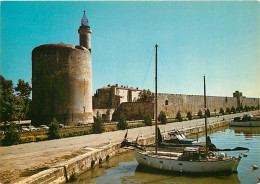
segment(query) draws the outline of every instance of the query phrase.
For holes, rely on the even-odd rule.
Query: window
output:
[[[165,105],[168,105],[168,100],[166,100],[165,103]]]

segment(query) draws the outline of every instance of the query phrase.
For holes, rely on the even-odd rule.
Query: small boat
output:
[[[243,118],[238,117],[234,118],[234,121],[229,122],[230,127],[231,126],[246,127],[260,127],[260,117],[254,117],[250,114],[245,114],[243,117]]]
[[[163,170],[167,170],[179,172],[199,173],[214,172],[237,172],[237,168],[242,156],[236,157],[230,157],[223,153],[217,155],[212,152],[208,152],[207,125],[207,117],[206,98],[206,94],[205,75],[204,78],[204,96],[205,118],[205,134],[206,140],[205,149],[198,147],[186,147],[182,152],[172,151],[158,151],[158,146],[159,142],[158,139],[157,116],[157,49],[158,45],[156,43],[155,48],[156,52],[155,53],[155,97],[154,95],[155,101],[155,150],[147,150],[141,147],[134,148],[134,153],[136,160],[139,164]]]
[[[199,147],[186,147],[182,153],[178,152],[166,152],[158,151],[156,154],[155,151],[147,151],[139,149],[135,149],[134,154],[136,159],[139,164],[144,165],[163,170],[178,172],[200,173],[217,172],[237,172],[237,168],[240,161],[242,157],[240,155],[238,158],[234,157],[229,157],[223,153],[219,155],[215,155],[212,151],[206,156],[203,150],[201,152]]]
[[[186,138],[186,136],[182,133],[179,131],[175,129],[174,131],[168,132],[168,134],[170,137],[170,139],[163,140],[166,141],[164,142],[170,143],[183,144],[194,145],[198,145],[201,143],[198,140],[194,139],[190,139]]]

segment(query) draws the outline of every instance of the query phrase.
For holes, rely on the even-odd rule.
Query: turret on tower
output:
[[[78,30],[79,36],[80,46],[82,46],[86,48],[90,51],[91,51],[91,32],[92,32],[88,24],[88,20],[85,14],[85,10],[83,16],[81,20],[81,25]]]

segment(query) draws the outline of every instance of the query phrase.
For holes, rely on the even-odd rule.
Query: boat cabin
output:
[[[186,147],[183,152],[182,157],[181,155],[180,160],[185,161],[195,161],[200,159],[200,152],[199,147]]]

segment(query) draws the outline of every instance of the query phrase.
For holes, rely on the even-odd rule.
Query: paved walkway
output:
[[[23,170],[35,167],[39,167],[41,165],[53,163],[56,158],[71,154],[76,151],[81,150],[85,147],[93,147],[91,148],[99,147],[108,143],[111,138],[112,143],[117,143],[122,141],[126,131],[121,129],[121,131],[107,132],[100,134],[95,134],[75,137],[53,140],[34,143],[30,143],[10,146],[8,147],[0,147],[0,173],[9,173],[6,171],[10,171],[10,173],[16,174]],[[159,126],[162,131],[169,131],[174,129],[178,129],[187,128],[200,125],[204,126],[204,119],[194,120],[181,122],[171,123],[164,125]],[[154,134],[154,125],[149,127],[145,127],[130,129],[129,128],[128,135],[129,140],[133,139],[134,140],[138,135],[143,134],[144,137]],[[223,118],[228,119],[232,118],[236,116],[241,116],[246,113],[237,113],[239,114],[221,116],[208,119],[208,124],[223,120]],[[0,174],[0,182],[3,182],[4,176]],[[260,111],[254,111],[259,113]]]

